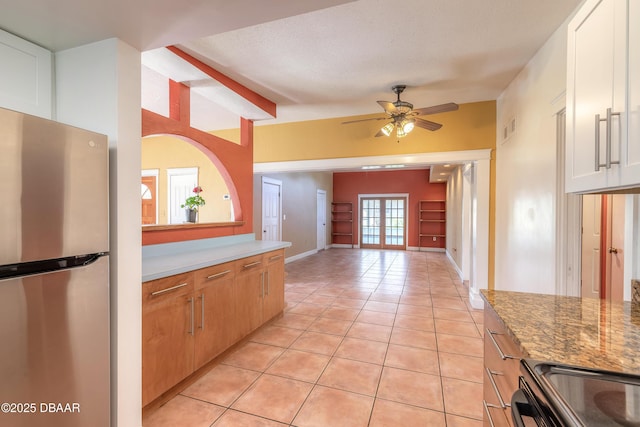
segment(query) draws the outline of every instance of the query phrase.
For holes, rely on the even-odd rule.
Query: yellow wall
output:
[[[168,224],[167,206],[168,202],[167,177],[167,169],[176,168],[197,167],[199,172],[198,181],[203,190],[201,195],[207,203],[199,211],[198,222],[222,222],[229,221],[231,217],[231,201],[223,199],[223,195],[228,194],[228,189],[222,177],[217,169],[203,153],[190,144],[177,138],[169,136],[155,136],[142,138],[142,169],[159,169],[158,180],[158,224]]]
[[[495,150],[496,130],[496,106],[495,101],[461,104],[458,111],[435,115],[423,116],[423,118],[444,124],[441,129],[434,132],[417,128],[399,141],[392,137],[373,137],[387,121],[378,120],[342,125],[343,121],[374,117],[384,117],[384,113],[371,115],[290,123],[275,125],[257,125],[254,129],[254,163],[267,162],[338,158],[467,150],[491,148]]]
[[[486,101],[461,105],[458,111],[435,115],[423,116],[423,118],[444,124],[442,128],[434,132],[416,128],[407,136],[399,140],[391,137],[373,137],[387,121],[377,120],[342,125],[342,121],[384,117],[384,113],[361,116],[290,123],[275,125],[259,125],[254,128],[254,163],[391,155],[433,152],[443,152],[482,149],[492,149],[490,188],[489,237],[489,287],[493,288],[494,278],[495,223],[495,195],[496,101]]]

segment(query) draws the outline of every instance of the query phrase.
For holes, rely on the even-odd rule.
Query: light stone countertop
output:
[[[223,263],[275,250],[291,247],[291,242],[254,240],[252,235],[242,235],[225,238],[217,238],[186,242],[181,242],[147,246],[143,246],[142,259],[142,282],[158,279]]]
[[[584,298],[489,290],[483,290],[482,295],[486,302],[493,308],[525,355],[530,358],[598,369],[636,374],[640,374],[640,305],[628,302],[613,303],[593,298]]]

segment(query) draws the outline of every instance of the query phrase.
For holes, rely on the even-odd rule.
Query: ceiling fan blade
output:
[[[389,118],[387,117],[381,117],[379,118],[371,118],[355,120],[349,121],[341,122],[341,124],[347,124],[361,122],[365,121],[378,120],[386,120]]]
[[[430,121],[418,118],[416,118],[415,121],[415,126],[428,130],[433,131],[440,129],[442,126],[442,124],[437,123]]]
[[[387,114],[392,115],[399,113],[396,107],[392,102],[384,101],[377,101],[380,106],[382,106],[382,107]]]
[[[442,113],[447,112],[454,111],[458,110],[459,106],[455,103],[448,103],[444,104],[428,107],[418,109],[414,109],[413,111],[424,115]]]

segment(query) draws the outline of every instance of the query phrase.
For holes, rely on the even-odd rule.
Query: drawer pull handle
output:
[[[489,368],[485,368],[486,373],[493,389],[499,401],[499,404],[502,409],[507,409],[505,408],[510,407],[510,404],[504,402],[504,400],[501,395],[499,391],[496,383],[493,377],[495,375],[503,375],[502,373],[490,370]]]
[[[487,415],[490,426],[491,427],[495,427],[489,408],[490,407],[497,408],[497,406],[490,404],[487,403],[486,400],[483,400],[483,404],[485,412]]]
[[[496,340],[495,339],[494,335],[502,335],[499,333],[491,330],[487,328],[486,331],[494,346],[497,350],[501,359],[503,360],[510,359],[520,359],[515,356],[507,354],[505,354],[499,346]]]
[[[208,280],[210,280],[218,278],[228,274],[232,271],[230,270],[225,270],[225,271],[215,274],[208,276],[207,277]]]
[[[274,255],[269,258],[269,261],[274,261],[279,259],[282,258],[282,255]]]
[[[184,287],[188,285],[188,283],[184,283],[175,286],[157,291],[151,293],[151,296],[155,296],[159,295],[176,290],[180,288]]]
[[[250,268],[258,265],[262,263],[261,261],[257,261],[255,262],[254,262],[247,264],[242,267],[245,269]]]

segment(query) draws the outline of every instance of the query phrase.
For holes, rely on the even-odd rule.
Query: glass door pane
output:
[[[364,248],[387,249],[406,249],[406,224],[406,198],[361,198],[360,227],[360,246]]]
[[[405,199],[387,199],[385,202],[385,246],[404,246],[405,209]]]
[[[381,224],[381,218],[380,199],[362,199],[362,212],[361,216],[362,226],[361,241],[362,245],[380,245],[380,238],[381,234],[380,230]]]

